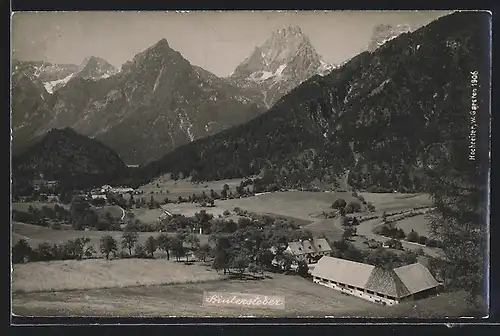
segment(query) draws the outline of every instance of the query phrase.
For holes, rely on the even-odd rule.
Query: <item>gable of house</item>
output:
[[[316,252],[318,253],[327,252],[331,252],[332,250],[330,246],[325,238],[316,238],[312,241]]]

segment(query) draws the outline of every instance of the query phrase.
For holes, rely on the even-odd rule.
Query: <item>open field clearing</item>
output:
[[[111,235],[119,242],[121,239],[123,232],[117,231],[88,231],[66,230],[56,230],[39,226],[17,222],[13,222],[12,225],[12,244],[14,244],[20,239],[26,239],[29,244],[34,247],[43,242],[51,243],[61,243],[66,242],[70,239],[74,239],[80,237],[86,237],[90,238],[91,242],[94,246],[96,250],[99,250],[101,236]],[[139,236],[138,243],[144,245],[149,236],[157,237],[160,233],[158,232],[139,232]],[[200,239],[200,243],[203,244],[208,242],[208,235],[197,235]],[[174,235],[174,233],[170,233],[169,234]]]
[[[412,229],[418,233],[419,235],[423,235],[430,238],[429,221],[424,214],[417,216],[406,218],[395,223],[396,227],[403,229],[407,233],[411,232]]]
[[[337,241],[342,239],[343,230],[336,226],[334,222],[337,219],[324,219],[315,222],[311,224],[305,226],[305,228],[310,230],[314,236],[322,236],[323,234],[328,237],[332,241]]]
[[[313,192],[291,191],[289,192],[278,192],[268,193],[246,198],[225,200],[216,202],[216,205],[222,209],[231,211],[236,207],[252,212],[273,214],[307,220],[313,220],[324,211],[331,211],[331,205],[336,199],[343,198],[348,202],[354,199],[350,193],[329,193]]]
[[[192,203],[168,204],[162,205],[162,209],[163,208],[167,210],[173,214],[181,214],[188,217],[191,217],[202,210],[205,210],[209,214],[213,214],[215,218],[222,214],[227,209],[219,206],[223,201],[215,201],[215,207],[202,207],[197,203]],[[230,209],[231,212],[234,209]]]
[[[112,218],[122,219],[122,218],[124,215],[123,210],[118,206],[114,205],[110,205],[108,206],[107,206],[96,208],[95,209],[99,216],[105,217],[106,212],[109,212]]]
[[[151,285],[198,282],[218,280],[224,278],[209,267],[198,264],[185,265],[184,263],[159,259],[120,259],[114,260],[91,259],[79,261],[71,260],[63,261],[35,262],[24,264],[14,264],[12,275],[12,292],[25,292],[56,291],[107,288],[114,287],[118,288],[130,286]]]
[[[346,310],[362,310],[377,307],[373,303],[354,297],[345,295],[297,276],[291,276],[276,274],[272,274],[270,278],[262,280],[234,280],[214,281],[201,283],[161,286],[118,288],[112,288],[104,290],[90,290],[74,292],[36,293],[25,293],[13,294],[13,311],[18,314],[75,315],[160,316],[238,316],[246,315],[261,316],[343,316]],[[285,297],[285,309],[275,309],[236,307],[223,307],[203,306],[202,301],[204,291],[211,292],[224,292],[251,293],[261,295],[276,295]]]
[[[381,212],[385,211],[389,212],[405,210],[409,210],[416,207],[427,206],[432,206],[433,202],[432,201],[427,194],[412,194],[390,193],[358,193],[363,196],[367,202],[371,202],[375,207],[377,212]]]
[[[168,176],[163,176],[137,189],[144,192],[140,197],[145,197],[148,201],[152,195],[155,200],[161,202],[167,197],[171,200],[175,200],[180,196],[186,198],[193,194],[201,194],[204,192],[208,195],[210,195],[210,190],[212,189],[219,194],[222,190],[225,183],[228,185],[230,191],[235,192],[237,187],[244,179],[231,179],[215,181],[208,181],[197,184],[193,183],[189,180],[177,180],[179,181],[170,180]],[[251,190],[253,186],[249,186]],[[124,195],[125,198],[129,197]]]
[[[35,208],[41,209],[44,205],[48,207],[53,208],[55,204],[57,204],[66,208],[69,208],[66,205],[54,202],[19,202],[17,203],[12,203],[12,210],[15,210],[24,212],[28,212],[29,207],[31,206]]]
[[[134,215],[134,217],[144,223],[149,224],[158,223],[159,217],[164,213],[162,209],[155,209],[139,208],[135,208],[137,209],[132,209],[131,211]]]

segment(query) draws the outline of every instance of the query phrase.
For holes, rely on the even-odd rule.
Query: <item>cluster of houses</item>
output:
[[[418,299],[437,294],[441,285],[424,265],[420,262],[392,269],[387,269],[371,265],[338,258],[330,257],[332,250],[325,238],[315,238],[315,239],[290,242],[285,250],[298,260],[303,260],[308,263],[313,282],[341,292],[345,294],[352,295],[376,303],[384,305],[393,305],[404,301]],[[279,261],[275,259],[272,263],[276,266],[281,266]],[[298,268],[297,263],[291,268]]]
[[[107,199],[107,194],[128,194],[126,193],[133,194],[138,194],[138,192],[132,188],[124,187],[113,187],[109,185],[104,185],[99,189],[93,190],[91,193],[91,198],[94,199]]]

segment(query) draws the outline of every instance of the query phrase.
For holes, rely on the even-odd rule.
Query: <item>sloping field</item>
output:
[[[217,206],[223,209],[232,210],[236,207],[252,212],[261,213],[274,214],[306,220],[314,219],[324,211],[331,211],[331,205],[337,199],[342,198],[348,202],[354,199],[350,193],[341,192],[337,193],[308,192],[296,191],[290,191],[288,192],[278,192],[268,193],[246,198],[226,200],[216,202]]]
[[[433,202],[432,201],[427,194],[412,194],[390,193],[359,193],[364,197],[367,202],[371,202],[375,207],[377,212],[385,211],[390,212],[411,209],[422,206],[432,206]]]
[[[186,198],[190,196],[194,193],[198,195],[203,193],[203,191],[208,195],[210,194],[210,190],[212,189],[219,194],[222,191],[224,184],[227,184],[232,192],[236,192],[236,188],[244,179],[231,179],[215,181],[208,181],[197,184],[191,183],[191,181],[185,179],[176,181],[170,180],[168,176],[166,175],[138,188],[145,193],[139,196],[149,199],[152,194],[156,201],[162,201],[167,196],[170,200],[174,200],[181,196]]]
[[[38,262],[23,264],[17,264],[13,265],[12,282],[12,292],[29,292],[92,289],[113,287],[118,288],[130,286],[199,282],[222,279],[222,277],[208,267],[197,264],[187,265],[163,259],[121,259],[113,260],[92,259],[79,261],[70,260],[64,261]]]
[[[199,204],[195,203],[166,204],[161,207],[169,211],[173,214],[181,214],[189,217],[196,216],[194,215],[202,210],[205,210],[208,214],[212,214],[215,218],[223,214],[225,208],[220,207],[220,204],[224,201],[215,201],[215,207],[201,207]],[[234,209],[230,209],[231,211]]]
[[[150,224],[157,223],[159,218],[163,213],[164,212],[160,209],[156,209],[138,208],[139,209],[135,209],[131,210],[135,217],[137,219],[144,223]]]
[[[108,211],[112,218],[122,219],[123,213],[122,209],[118,206],[114,205],[110,205],[108,206],[101,207],[99,208],[95,208],[95,210],[99,216],[104,217]]]
[[[13,311],[18,314],[71,315],[158,316],[295,316],[342,316],[344,311],[351,309],[372,309],[374,304],[355,297],[345,295],[297,276],[290,276],[273,274],[271,279],[257,280],[229,280],[190,284],[145,287],[113,288],[105,290],[93,290],[70,292],[13,294]],[[283,296],[285,300],[285,310],[239,307],[211,307],[202,305],[203,291],[212,292],[239,293],[250,293],[260,295],[272,295]]]
[[[18,203],[12,203],[12,210],[15,210],[24,212],[28,212],[29,207],[31,206],[35,208],[41,209],[44,205],[48,207],[53,208],[55,204],[57,204],[66,208],[68,208],[68,206],[63,204],[52,202],[20,202]]]
[[[334,222],[337,219],[324,219],[305,226],[305,228],[310,230],[313,234],[313,236],[322,236],[323,234],[328,237],[332,241],[337,241],[342,239],[343,230],[337,227]]]
[[[412,229],[418,233],[419,235],[423,235],[430,238],[429,221],[424,214],[418,216],[410,217],[396,222],[396,227],[403,229],[407,233],[411,232]]]

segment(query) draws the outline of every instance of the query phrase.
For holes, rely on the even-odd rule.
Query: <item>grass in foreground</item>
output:
[[[12,275],[12,292],[30,292],[76,290],[117,287],[118,288],[130,286],[155,285],[209,281],[218,280],[224,278],[209,267],[198,264],[187,265],[163,259],[123,259],[113,260],[92,259],[79,261],[70,260],[66,261],[36,262],[14,265]]]
[[[70,315],[80,315],[95,316],[99,315],[114,316],[291,316],[344,316],[343,312],[350,309],[370,309],[374,304],[352,296],[347,296],[297,276],[291,276],[274,274],[270,278],[262,280],[229,280],[208,282],[193,284],[185,284],[162,286],[119,288],[112,288],[104,290],[91,290],[72,292],[13,294],[13,311],[18,314]],[[223,307],[203,306],[202,301],[204,291],[213,292],[230,292],[249,293],[264,295],[277,295],[285,297],[285,310],[257,308],[235,307]]]

